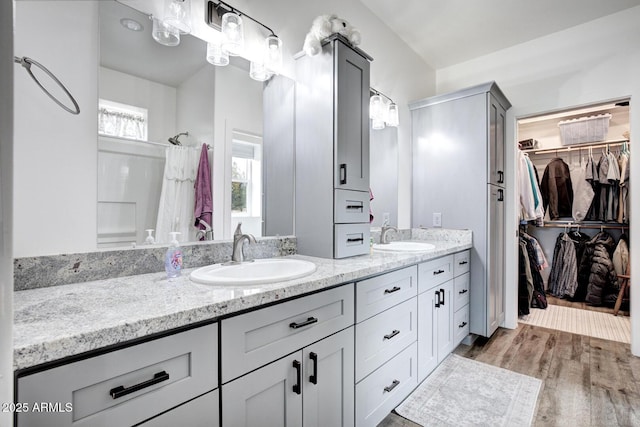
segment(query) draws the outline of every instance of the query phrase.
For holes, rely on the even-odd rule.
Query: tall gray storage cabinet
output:
[[[344,37],[336,35],[325,40],[321,53],[314,56],[302,55],[296,59],[296,99],[295,228],[298,253],[327,258],[341,258],[369,253],[369,70],[371,58],[359,49],[352,47]]]
[[[473,233],[473,247],[471,251],[470,290],[470,333],[489,337],[505,319],[504,248],[504,207],[505,179],[504,170],[505,114],[511,105],[494,81],[466,89],[421,100],[410,104],[412,115],[413,175],[412,206],[412,223],[414,227],[432,225],[433,213],[441,213],[442,227],[454,229],[471,229]]]

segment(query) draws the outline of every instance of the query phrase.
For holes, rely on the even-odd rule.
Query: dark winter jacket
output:
[[[546,166],[543,176],[540,187],[545,210],[549,212],[550,219],[553,220],[563,217],[572,217],[573,190],[568,166],[561,158],[555,158]]]
[[[585,301],[589,304],[594,305],[602,305],[607,295],[615,292],[617,284],[617,278],[611,257],[615,244],[614,240],[607,232],[600,232],[589,242],[589,246],[585,251],[585,255],[590,252],[590,272]]]

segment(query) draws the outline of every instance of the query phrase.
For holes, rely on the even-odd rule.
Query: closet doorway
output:
[[[631,150],[629,118],[630,103],[628,98],[560,112],[523,118],[517,121],[517,189],[520,217],[519,233],[518,322],[630,343],[629,281],[624,279],[630,274],[629,241],[629,161]]]

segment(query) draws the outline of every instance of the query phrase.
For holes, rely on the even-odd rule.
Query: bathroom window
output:
[[[262,170],[262,160],[261,156],[262,152],[261,141],[259,137],[234,132],[232,151],[231,209],[232,217],[251,217],[259,219],[261,214]]]
[[[147,109],[102,99],[99,100],[98,123],[98,134],[103,135],[143,141],[147,141],[148,113]]]

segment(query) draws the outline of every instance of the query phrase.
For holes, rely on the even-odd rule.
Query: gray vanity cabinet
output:
[[[491,82],[459,91],[429,98],[410,104],[412,119],[413,169],[412,215],[414,227],[432,225],[433,213],[441,213],[441,227],[456,229],[471,229],[473,233],[473,247],[470,253],[469,325],[471,333],[489,337],[504,320],[505,311],[504,302],[504,209],[505,187],[504,155],[506,110],[512,106],[495,83]]]
[[[297,237],[298,253],[327,258],[341,258],[369,253],[369,71],[371,58],[359,49],[353,47],[341,36],[336,35],[326,40],[321,52],[314,56],[300,55],[296,60],[296,133],[295,231]]]

